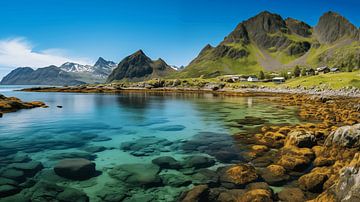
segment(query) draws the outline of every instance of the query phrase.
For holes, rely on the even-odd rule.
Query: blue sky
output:
[[[12,68],[19,66],[31,66],[38,67],[45,66],[49,63],[59,64],[65,60],[86,63],[92,63],[100,56],[118,62],[123,58],[139,49],[143,49],[146,54],[155,59],[161,57],[170,64],[179,65],[187,65],[207,43],[217,45],[240,22],[264,10],[280,14],[285,18],[292,17],[306,22],[314,26],[322,14],[330,10],[339,12],[357,26],[360,26],[360,20],[358,13],[360,6],[360,1],[356,0],[221,0],[140,0],[133,1],[109,0],[1,0],[0,5],[0,22],[1,26],[0,39],[0,78]]]

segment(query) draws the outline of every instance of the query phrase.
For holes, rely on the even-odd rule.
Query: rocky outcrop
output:
[[[250,165],[244,164],[236,164],[238,165],[229,166],[221,168],[220,167],[218,171],[220,176],[220,182],[224,185],[222,186],[234,188],[235,187],[243,187],[249,183],[256,181],[258,179],[258,175],[254,167]]]
[[[357,28],[346,19],[340,15],[336,13],[330,11],[321,16],[319,21],[317,25],[315,26],[314,30],[316,35],[318,39],[321,43],[332,43],[336,41],[345,37],[356,39],[358,32]]]
[[[17,98],[13,97],[6,97],[0,94],[0,119],[3,115],[3,113],[13,112],[17,111],[21,109],[28,109],[40,107],[46,108],[47,107],[45,103],[38,101],[28,102],[24,102],[21,100]]]
[[[358,147],[360,146],[360,124],[355,124],[357,125],[349,126],[344,126],[339,128],[334,131],[326,138],[325,143],[326,146],[337,146],[349,148]]]
[[[316,139],[315,135],[311,132],[304,130],[295,130],[290,132],[289,132],[285,140],[285,146],[296,146],[302,148],[300,147],[305,147],[309,148],[313,147],[316,143]]]
[[[153,78],[157,78],[162,77],[176,71],[168,65],[161,59],[154,61],[147,57],[141,49],[133,54],[123,59],[108,77],[107,82],[111,82],[117,80],[123,80],[123,79],[135,81],[139,81]]]
[[[312,33],[311,30],[311,26],[307,24],[304,22],[291,18],[287,18],[285,21],[287,26],[291,33],[296,34],[303,37],[310,37]]]

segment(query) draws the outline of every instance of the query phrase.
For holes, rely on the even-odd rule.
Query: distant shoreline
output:
[[[219,88],[213,85],[212,88],[207,87],[197,88],[192,87],[188,88],[182,87],[176,87],[142,88],[130,87],[120,88],[112,87],[110,83],[109,85],[93,86],[81,86],[59,87],[41,87],[21,89],[20,91],[29,92],[57,92],[80,93],[121,93],[132,92],[165,93],[208,93],[229,95],[246,96],[268,96],[284,94],[296,94],[315,95],[327,97],[341,97],[360,98],[360,89],[355,88],[335,90],[330,89],[320,90],[317,89],[287,88],[255,87],[256,88]]]

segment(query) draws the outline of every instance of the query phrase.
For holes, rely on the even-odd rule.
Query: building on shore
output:
[[[252,82],[256,82],[260,80],[256,77],[258,76],[252,75],[250,75],[247,80],[247,81]]]
[[[286,77],[274,77],[273,79],[272,77],[272,81],[275,83],[279,83],[277,84],[284,83],[286,79],[284,78]]]
[[[316,69],[318,74],[325,74],[330,72],[330,68],[327,66],[322,66],[324,67],[319,67]]]

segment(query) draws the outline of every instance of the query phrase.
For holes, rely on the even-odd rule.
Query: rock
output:
[[[281,149],[280,154],[280,158],[277,162],[276,164],[281,166],[285,168],[287,170],[301,171],[307,168],[310,164],[314,158],[314,154],[312,150],[308,148],[300,148],[293,146],[291,147],[285,147]]]
[[[349,148],[359,147],[360,145],[360,124],[355,124],[357,125],[349,126],[344,126],[337,129],[329,134],[325,141],[325,145],[328,146],[337,146]]]
[[[277,132],[272,132],[268,131],[270,132],[266,132],[259,140],[260,143],[272,148],[279,148],[283,146],[284,145],[284,141],[286,137],[284,134]]]
[[[106,183],[104,187],[97,193],[97,196],[102,200],[100,201],[109,202],[116,202],[123,201],[124,199],[128,194],[128,189],[122,184],[116,183],[112,184]]]
[[[281,201],[288,202],[302,202],[306,201],[305,198],[304,192],[301,189],[297,188],[289,188],[285,187],[278,193],[278,197]]]
[[[230,202],[234,202],[239,201],[239,200],[243,195],[245,192],[245,190],[241,189],[233,189],[229,190],[222,190],[219,194],[217,198],[218,199],[213,201]]]
[[[27,177],[31,177],[35,175],[37,173],[44,168],[41,162],[33,161],[29,161],[31,162],[23,163],[14,163],[9,165],[8,167],[23,171]]]
[[[174,187],[178,187],[187,186],[191,184],[192,182],[192,180],[187,176],[179,172],[178,173],[174,173],[164,174],[160,175],[161,178],[164,185]]]
[[[20,192],[20,190],[17,186],[9,185],[0,185],[0,197],[5,197],[16,194],[19,192]]]
[[[261,189],[263,189],[271,191],[271,189],[267,183],[263,182],[253,182],[255,183],[251,183],[246,186],[246,190]]]
[[[267,122],[267,120],[265,120],[259,117],[246,116],[242,119],[236,119],[231,121],[233,121],[237,123],[237,124],[244,125],[261,125]]]
[[[22,181],[23,183],[26,179],[25,173],[23,171],[14,169],[7,169],[1,173],[0,176],[2,177],[11,179],[21,183]]]
[[[76,158],[72,158],[74,159],[66,159],[59,161],[57,165],[54,168],[55,173],[60,176],[66,178],[74,180],[86,180],[91,178],[95,176],[96,174],[95,165],[96,164],[86,159]]]
[[[159,157],[152,160],[152,163],[159,166],[162,169],[180,169],[182,167],[180,163],[175,159],[173,157],[167,156],[161,156],[163,157]]]
[[[168,125],[170,126],[165,126],[156,128],[156,130],[163,131],[170,131],[168,132],[173,131],[181,131],[185,129],[186,127],[182,125]]]
[[[184,193],[181,200],[183,202],[195,202],[206,201],[209,193],[209,189],[207,185],[199,185],[192,188],[192,189],[187,192]]]
[[[215,160],[211,158],[204,156],[190,156],[185,158],[183,163],[184,167],[189,168],[193,168],[197,169],[201,168],[205,168],[213,166],[215,164]]]
[[[300,188],[306,191],[316,192],[319,193],[323,191],[323,187],[324,183],[328,180],[330,174],[330,169],[326,167],[318,167],[316,168],[315,168],[309,173],[302,176],[298,179],[299,185]]]
[[[316,143],[316,138],[314,134],[308,131],[304,130],[295,130],[288,133],[288,134],[285,140],[285,146],[296,146],[302,148],[300,147],[305,147],[309,148],[313,147]]]
[[[77,158],[81,158],[89,160],[95,160],[95,159],[97,156],[93,154],[91,154],[87,152],[73,152],[71,153],[61,153],[53,155],[50,157],[48,158],[51,160],[57,160],[68,159]]]
[[[227,187],[242,187],[251,182],[257,181],[258,177],[258,176],[253,166],[245,164],[238,164],[236,165],[223,167],[218,169],[219,177],[220,175],[220,182]]]
[[[0,185],[13,185],[17,186],[19,183],[14,180],[7,178],[0,177]]]
[[[29,199],[30,197],[30,201],[56,201],[77,202],[88,202],[89,200],[88,196],[84,193],[78,190],[72,188],[68,188],[62,187],[52,183],[43,181],[39,181],[36,185],[31,188],[25,194]]]
[[[120,148],[124,151],[130,152],[132,155],[137,156],[148,156],[153,155],[160,154],[162,150],[168,148],[173,143],[166,139],[153,136],[149,136],[147,137],[143,137],[138,139],[134,141],[124,142],[121,144]]]
[[[85,147],[83,150],[90,153],[96,153],[101,152],[106,150],[107,148],[103,146],[88,146],[90,147]]]
[[[158,174],[160,171],[160,167],[156,165],[152,164],[124,164],[115,167],[109,171],[109,175],[113,178],[116,179],[133,186],[144,186],[151,187],[161,185],[161,180]]]
[[[197,170],[196,173],[192,174],[191,177],[192,183],[195,185],[206,184],[210,185],[209,186],[218,184],[218,176],[216,172],[212,170],[208,169],[199,169],[201,170]]]
[[[276,186],[282,185],[284,183],[290,179],[290,176],[286,174],[286,170],[282,166],[276,165],[270,165],[265,169],[263,170],[261,176],[265,181],[271,185]]]
[[[267,202],[271,202],[273,201],[272,196],[272,192],[268,190],[262,189],[252,189],[252,190],[245,192],[238,201],[245,202],[252,202],[256,201]]]

